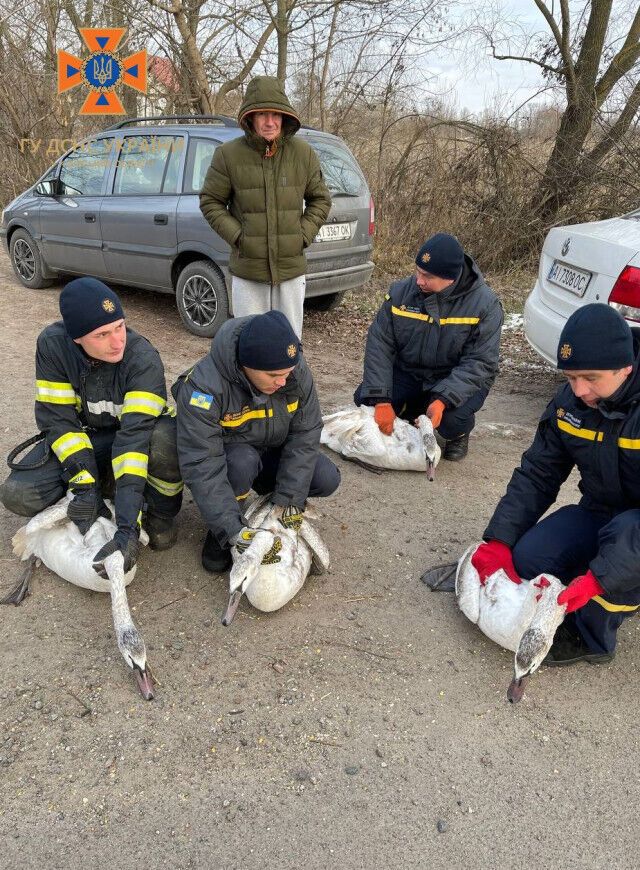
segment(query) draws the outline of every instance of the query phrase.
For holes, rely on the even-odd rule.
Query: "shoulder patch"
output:
[[[198,391],[193,391],[190,398],[189,403],[191,405],[205,410],[209,410],[213,401],[213,396],[209,394],[205,394]]]

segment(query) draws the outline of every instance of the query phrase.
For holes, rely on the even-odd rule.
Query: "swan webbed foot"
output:
[[[240,587],[230,594],[227,606],[221,619],[222,626],[229,626],[234,618],[243,594],[242,588]]]
[[[28,560],[15,588],[3,598],[0,601],[0,605],[7,605],[12,604],[16,606],[20,605],[25,598],[30,594],[30,587],[33,570],[37,561],[37,557],[32,555]]]

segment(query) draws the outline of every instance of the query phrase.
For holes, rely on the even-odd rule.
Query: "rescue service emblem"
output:
[[[115,304],[109,299],[104,299],[102,302],[102,307],[106,312],[111,313],[115,311]]]
[[[287,354],[290,358],[294,358],[296,355],[296,347],[294,344],[290,344],[287,348]]]
[[[569,343],[564,343],[560,349],[559,354],[562,360],[566,360],[570,358],[572,354],[572,347]]]
[[[421,257],[421,261],[426,264],[430,262],[431,256],[428,252],[425,252]]]
[[[565,414],[565,410],[562,408],[558,408],[556,414],[557,412],[557,417],[561,419],[564,418]]]

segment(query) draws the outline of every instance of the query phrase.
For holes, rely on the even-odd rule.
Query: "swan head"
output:
[[[431,421],[426,415],[421,415],[417,418],[416,423],[421,435],[425,452],[427,477],[429,481],[435,480],[435,469],[440,459],[441,453]]]
[[[515,656],[514,677],[507,691],[507,698],[512,704],[520,701],[524,693],[525,680],[539,668],[547,654],[551,646],[553,638],[536,626],[532,626],[525,631],[521,639]]]
[[[117,632],[117,642],[121,653],[128,667],[132,669],[139,689],[145,700],[152,700],[155,696],[152,680],[147,668],[145,643],[135,626],[130,625]]]

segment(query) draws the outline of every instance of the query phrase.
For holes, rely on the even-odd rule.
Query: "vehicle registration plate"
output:
[[[333,224],[326,224],[322,226],[314,240],[316,242],[321,242],[345,240],[351,239],[352,233],[352,227],[351,223],[335,223]]]
[[[571,267],[566,265],[560,261],[555,259],[548,274],[548,281],[569,291],[580,297],[584,295],[592,277],[592,273]]]

